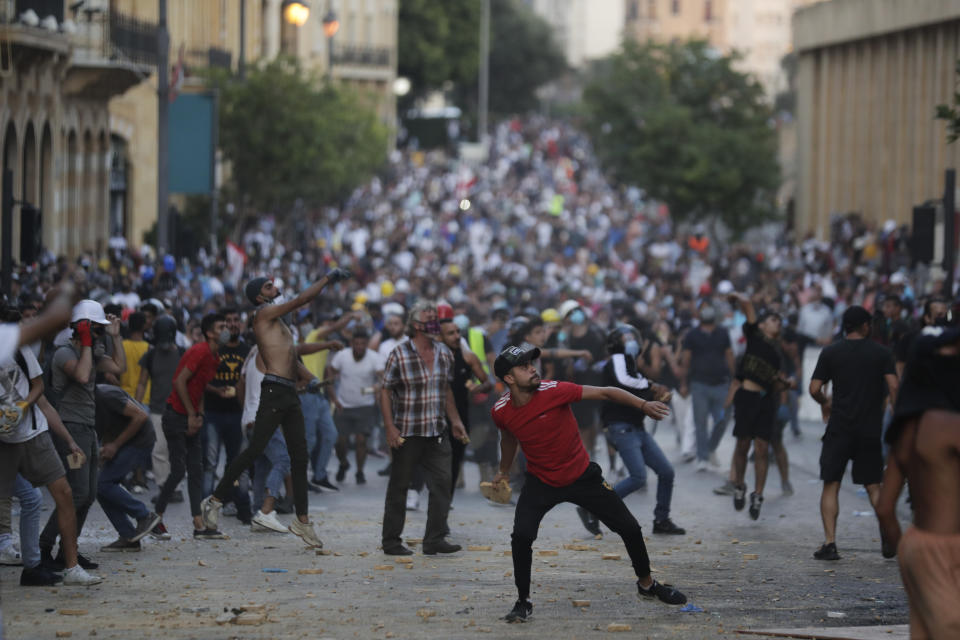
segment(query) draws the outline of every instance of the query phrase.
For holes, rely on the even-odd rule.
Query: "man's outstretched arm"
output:
[[[660,420],[668,416],[670,412],[668,406],[659,401],[648,401],[617,387],[605,387],[583,386],[581,400],[595,400],[615,402],[639,409],[647,416],[655,420]]]
[[[273,320],[302,307],[311,302],[326,286],[340,282],[351,277],[351,273],[345,269],[334,268],[322,278],[300,293],[290,301],[274,305],[265,305],[257,311],[256,320]]]

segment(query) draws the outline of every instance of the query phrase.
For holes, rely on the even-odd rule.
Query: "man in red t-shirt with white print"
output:
[[[201,516],[202,482],[203,476],[201,438],[200,430],[203,424],[203,398],[206,387],[214,379],[220,361],[218,355],[219,347],[230,339],[230,334],[226,327],[224,315],[212,313],[202,317],[201,329],[204,340],[193,345],[182,356],[175,371],[172,390],[167,399],[166,409],[162,417],[162,428],[168,445],[170,461],[170,474],[161,489],[156,501],[156,513],[162,516],[175,489],[186,473],[191,514],[193,518],[195,539],[223,539],[227,537],[218,530],[206,526]]]
[[[646,598],[656,598],[668,604],[684,604],[687,597],[677,590],[651,579],[649,560],[640,525],[620,498],[603,478],[599,465],[591,462],[582,442],[570,404],[582,400],[611,401],[635,407],[657,421],[669,415],[669,409],[663,403],[644,400],[617,387],[594,387],[554,381],[542,381],[533,362],[540,356],[540,349],[526,343],[520,346],[508,346],[500,354],[494,364],[495,373],[510,389],[493,406],[492,417],[501,432],[501,462],[493,484],[509,480],[509,472],[519,445],[527,458],[526,480],[516,506],[512,545],[514,575],[519,597],[512,610],[504,619],[508,622],[524,622],[532,616],[532,604],[529,599],[532,556],[532,546],[543,518],[557,503],[568,502],[590,509],[608,528],[622,537],[638,578],[638,594]]]

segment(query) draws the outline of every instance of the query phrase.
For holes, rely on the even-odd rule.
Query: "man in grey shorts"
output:
[[[358,485],[365,484],[364,467],[367,451],[367,441],[377,421],[376,399],[383,370],[383,362],[378,352],[368,349],[369,335],[364,328],[356,328],[353,333],[350,350],[340,350],[328,364],[326,380],[336,381],[336,389],[328,391],[335,409],[334,418],[338,431],[338,438],[335,448],[340,465],[336,478],[338,483],[343,481],[350,466],[347,457],[348,444],[351,437],[355,440],[357,470],[355,478]]]
[[[21,586],[49,586],[62,581],[66,585],[86,586],[102,582],[99,577],[88,573],[78,565],[76,520],[71,488],[67,481],[64,467],[49,434],[49,428],[53,429],[71,456],[82,455],[81,450],[43,396],[42,371],[30,347],[21,347],[12,358],[0,361],[0,452],[0,497],[10,497],[13,493],[18,474],[35,486],[46,486],[54,500],[64,558],[65,573],[62,577],[42,565],[38,542],[40,522],[38,513],[35,518],[21,522],[21,541],[24,568],[21,577]],[[48,424],[47,412],[52,420]]]

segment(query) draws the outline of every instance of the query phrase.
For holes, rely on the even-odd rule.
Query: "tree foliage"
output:
[[[598,63],[584,92],[587,122],[600,158],[617,179],[644,188],[649,195],[667,204],[675,220],[720,219],[737,232],[775,216],[775,193],[780,181],[776,155],[777,141],[770,108],[764,101],[762,89],[754,79],[734,69],[735,57],[719,55],[704,42],[660,44],[639,44],[627,41],[620,52]]]
[[[371,176],[384,163],[387,149],[387,130],[361,96],[322,82],[303,73],[295,60],[280,58],[250,71],[244,82],[214,81],[220,88],[220,145],[231,166],[231,187],[244,196],[244,203],[257,209],[283,213],[298,200],[314,205],[335,202]]]
[[[955,90],[952,99],[952,104],[941,104],[936,106],[936,119],[946,120],[947,125],[947,141],[949,145],[960,139],[960,90]],[[960,80],[960,60],[957,60],[956,73]]]
[[[431,91],[450,88],[460,107],[469,112],[475,109],[478,91],[480,8],[480,0],[401,0],[399,13],[398,74],[410,78],[413,89],[409,99],[420,97]],[[566,62],[549,24],[518,0],[491,0],[490,49],[490,108],[492,112],[506,114],[526,111],[537,106],[536,92],[539,87],[561,75],[566,69]]]

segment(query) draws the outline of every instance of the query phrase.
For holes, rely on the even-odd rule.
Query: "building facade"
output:
[[[552,27],[558,43],[564,52],[567,62],[572,68],[580,68],[588,61],[604,57],[614,52],[622,41],[624,25],[624,5],[622,0],[525,0],[529,7],[537,14],[545,19]]]
[[[625,34],[641,41],[669,42],[675,40],[698,39],[706,40],[719,51],[726,53],[737,51],[742,57],[738,69],[756,76],[770,99],[786,88],[786,78],[781,66],[781,59],[791,51],[791,17],[797,8],[820,0],[626,0],[625,21]]]
[[[889,220],[909,225],[914,205],[943,196],[944,169],[960,166],[960,144],[947,145],[945,123],[934,118],[937,104],[949,102],[957,87],[956,67],[960,54],[960,4],[954,0],[835,0],[800,10],[794,18],[794,45],[798,58],[797,81],[798,164],[796,205],[797,228],[827,238],[831,215],[853,212],[879,224]]]
[[[142,82],[148,72],[157,43],[151,26],[101,5],[75,6],[72,11],[64,0],[0,0],[0,46],[3,50],[0,74],[0,129],[3,169],[13,171],[13,198],[41,209],[42,246],[56,254],[75,255],[84,249],[105,250],[110,231],[108,215],[109,206],[111,143],[109,99]],[[22,207],[14,207],[12,243],[14,260],[20,260]]]
[[[202,68],[216,66],[238,71],[241,45],[241,3],[244,7],[243,24],[244,59],[247,66],[282,55],[295,57],[306,71],[319,78],[329,78],[352,87],[370,97],[371,105],[389,127],[395,126],[395,100],[393,89],[397,65],[397,0],[303,0],[311,12],[302,27],[284,20],[282,0],[167,0],[171,73],[179,67],[182,78],[181,92],[201,90],[203,84],[193,72]],[[110,102],[110,115],[115,144],[117,164],[132,168],[126,172],[127,190],[120,206],[120,198],[114,198],[115,205],[125,211],[123,233],[132,244],[138,245],[157,219],[157,172],[156,167],[158,131],[157,81],[154,69],[148,80]],[[157,0],[110,0],[115,9],[129,12],[145,21],[157,21]],[[326,35],[324,20],[336,19],[338,28],[332,38]]]

